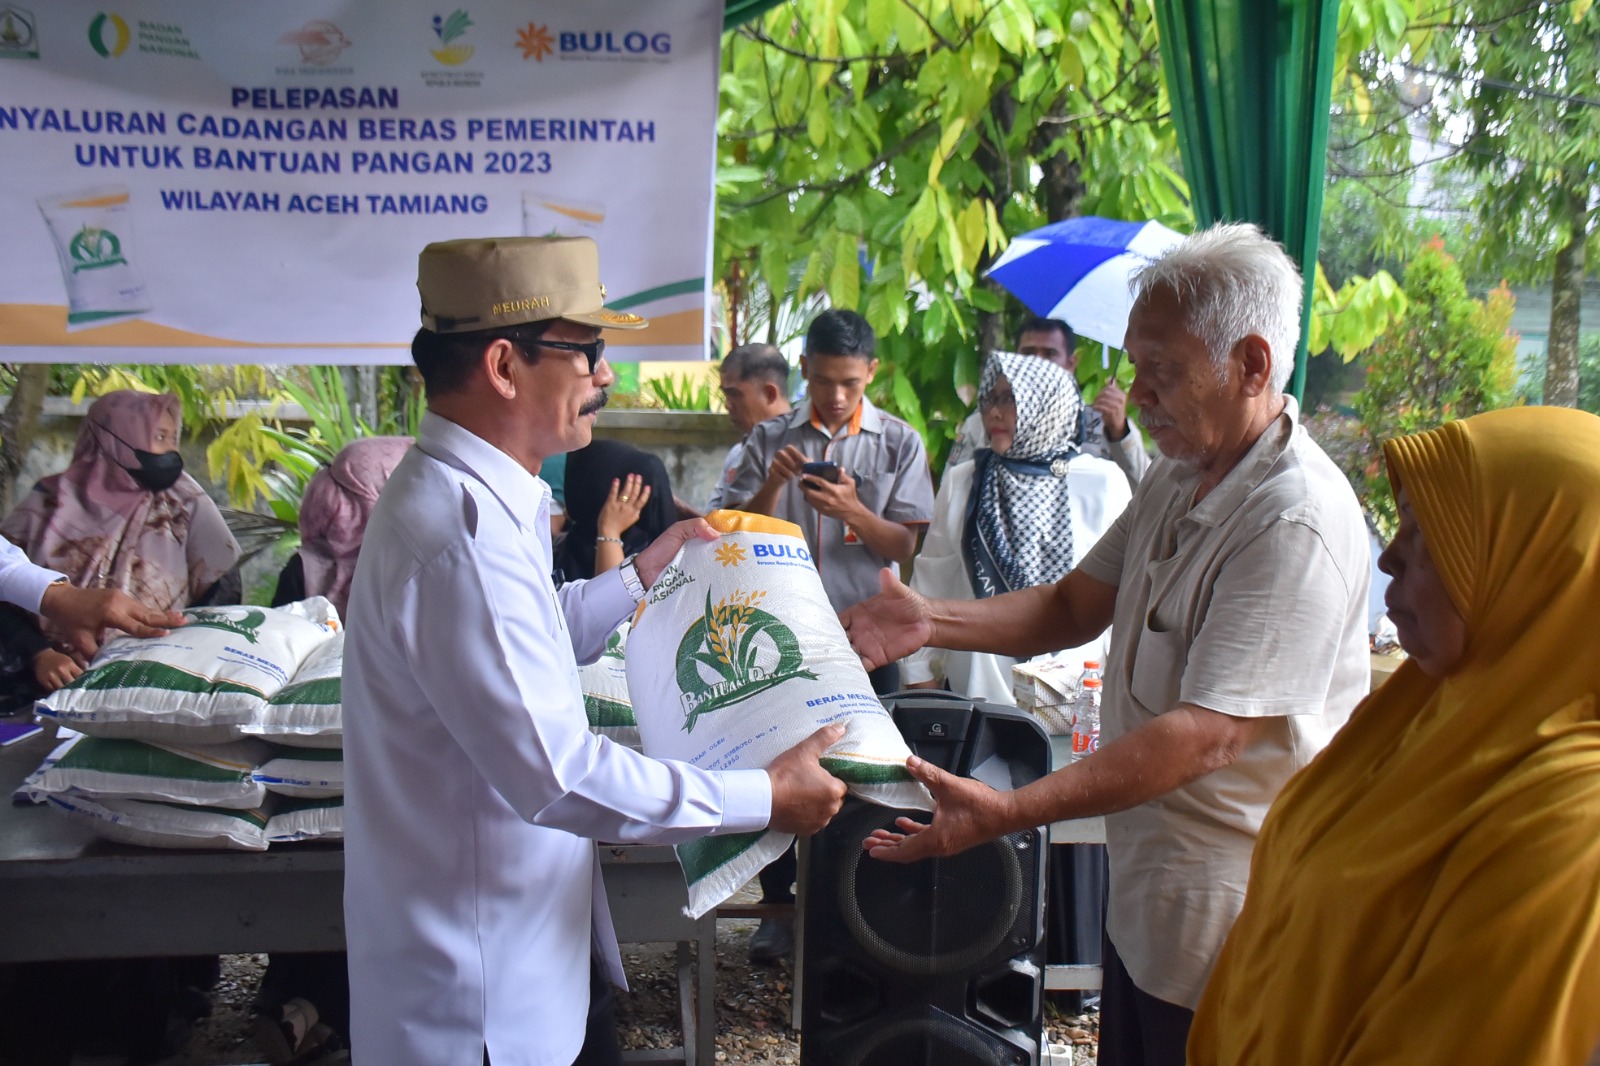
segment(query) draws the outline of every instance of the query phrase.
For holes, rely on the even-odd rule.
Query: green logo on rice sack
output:
[[[109,230],[85,225],[70,240],[68,250],[72,260],[72,271],[76,273],[83,270],[96,269],[127,263],[122,253],[121,240]]]
[[[798,640],[787,626],[757,606],[767,593],[736,591],[714,605],[708,593],[704,615],[690,626],[677,650],[677,680],[685,713],[684,732],[692,732],[699,716],[728,707],[797,677],[816,681],[818,675],[805,668]]]
[[[259,630],[266,620],[266,614],[260,610],[248,610],[239,618],[232,617],[226,610],[201,608],[184,612],[189,618],[185,628],[212,628],[234,633],[253,645],[259,641]]]

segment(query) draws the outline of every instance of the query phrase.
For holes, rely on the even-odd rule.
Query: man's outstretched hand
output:
[[[808,836],[824,828],[842,806],[847,790],[843,782],[821,767],[820,759],[827,749],[840,740],[846,732],[845,725],[836,723],[820,729],[776,758],[767,768],[772,788],[772,812],[768,828],[801,836]]]
[[[99,634],[106,629],[116,629],[137,637],[159,637],[184,624],[185,618],[180,612],[156,610],[140,603],[119,589],[80,589],[64,582],[47,587],[41,602],[40,613],[56,625],[75,649],[87,658],[98,650]]]
[[[857,604],[840,613],[840,619],[864,667],[870,671],[897,660],[925,646],[933,637],[933,625],[927,600],[899,580],[891,569],[880,570],[880,594]]]
[[[703,518],[694,518],[678,522],[670,526],[649,545],[635,556],[634,564],[641,582],[647,588],[652,586],[661,573],[685,544],[692,540],[713,541],[721,534]]]
[[[878,829],[863,840],[863,846],[872,858],[894,862],[908,863],[927,858],[952,856],[1011,831],[1009,811],[1010,800],[1014,793],[1002,793],[976,781],[950,774],[913,755],[906,764],[912,775],[928,787],[937,804],[932,823],[924,824],[908,818],[898,818],[896,825],[900,832]]]

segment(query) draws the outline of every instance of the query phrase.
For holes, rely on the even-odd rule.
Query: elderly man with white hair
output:
[[[973,601],[927,600],[884,573],[882,594],[844,613],[854,646],[870,668],[927,645],[1024,657],[1085,643],[1114,622],[1106,671],[1099,752],[1015,792],[998,792],[912,759],[912,769],[940,801],[930,826],[906,820],[864,842],[874,857],[895,862],[950,855],[1012,831],[1064,819],[1104,815],[1111,872],[1099,1060],[1102,1066],[1180,1066],[1193,1009],[1242,904],[1254,842],[1268,807],[1286,780],[1316,754],[1348,717],[1368,686],[1366,611],[1369,564],[1362,514],[1346,479],[1299,425],[1297,403],[1284,394],[1298,337],[1302,279],[1282,248],[1251,224],[1229,224],[1197,233],[1140,272],[1125,347],[1137,371],[1129,397],[1162,454],[1139,485],[1128,509],[1072,572],[1055,584]]]

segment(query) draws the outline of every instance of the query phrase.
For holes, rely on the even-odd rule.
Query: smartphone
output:
[[[836,463],[829,461],[807,462],[803,464],[801,472],[803,477],[811,477],[832,483],[838,483],[840,479],[840,468]]]

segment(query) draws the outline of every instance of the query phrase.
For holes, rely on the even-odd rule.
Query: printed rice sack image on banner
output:
[[[189,622],[161,638],[118,636],[106,642],[85,673],[38,704],[38,713],[90,735],[184,744],[218,743],[239,738],[245,724],[259,718],[266,700],[288,684],[304,660],[339,629],[337,614],[327,600],[318,597],[280,608],[245,606],[201,608],[184,611]]]
[[[690,541],[660,574],[636,616],[627,644],[627,677],[644,752],[652,757],[682,760],[708,770],[765,768],[773,759],[826,724],[843,722],[847,734],[823,755],[822,765],[848,785],[853,796],[889,807],[932,810],[932,797],[906,770],[909,748],[875,693],[828,600],[799,528],[781,520],[731,511],[713,511],[706,519],[723,535],[715,541]],[[676,846],[689,888],[689,915],[698,917],[725,900],[792,843],[793,835],[769,831],[707,838]]]

